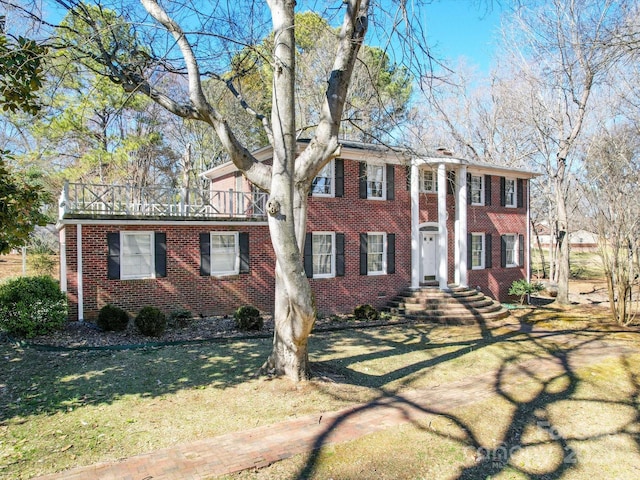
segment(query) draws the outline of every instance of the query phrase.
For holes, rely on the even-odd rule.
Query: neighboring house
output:
[[[529,181],[535,173],[471,162],[441,151],[420,156],[367,144],[343,142],[341,155],[327,164],[315,179],[310,198],[304,261],[320,313],[350,312],[357,304],[368,303],[380,308],[406,287],[418,288],[428,282],[444,290],[453,284],[477,288],[497,299],[506,299],[512,281],[529,277]],[[211,181],[209,192],[119,186],[68,184],[61,195],[59,228],[61,249],[61,283],[69,298],[71,318],[92,319],[107,302],[120,306],[133,314],[146,305],[156,306],[168,313],[181,307],[200,315],[229,314],[240,305],[251,304],[268,313],[273,308],[275,259],[264,211],[267,195],[252,187],[230,162],[202,174]],[[264,148],[254,153],[259,160],[270,162],[271,149]]]
[[[597,250],[599,238],[597,234],[583,229],[580,229],[569,233],[569,244],[571,250],[579,252],[592,252]],[[550,248],[552,240],[555,247],[555,239],[551,233],[549,227],[545,224],[537,224],[538,238],[540,243],[540,247],[546,249]],[[532,240],[532,247],[535,247],[535,237]]]

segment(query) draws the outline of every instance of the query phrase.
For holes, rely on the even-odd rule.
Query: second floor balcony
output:
[[[266,219],[265,207],[268,195],[263,192],[248,192],[229,190],[190,189],[159,186],[140,187],[131,185],[115,185],[74,183],[66,182],[59,200],[59,219],[80,218],[102,218],[125,217],[162,219],[175,218],[258,220]]]

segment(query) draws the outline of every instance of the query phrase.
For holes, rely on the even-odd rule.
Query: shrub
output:
[[[509,290],[509,295],[514,295],[520,297],[520,305],[524,305],[525,297],[528,295],[537,293],[544,289],[544,285],[540,282],[530,283],[525,280],[526,279],[521,279],[513,282]]]
[[[179,309],[174,311],[169,315],[168,322],[168,326],[175,328],[183,328],[187,326],[193,318],[192,312],[188,310],[184,309]]]
[[[55,256],[48,253],[34,253],[27,256],[27,262],[31,270],[38,275],[46,275],[51,276],[53,273],[57,264],[57,260]]]
[[[377,309],[369,304],[365,304],[354,307],[354,317],[358,320],[379,320],[379,313]]]
[[[263,326],[264,322],[258,309],[252,306],[248,305],[239,307],[234,313],[234,318],[237,328],[242,331],[246,331],[261,330]]]
[[[46,334],[61,329],[67,320],[67,303],[66,294],[60,290],[58,283],[50,277],[46,276],[16,278],[0,285],[0,329],[4,330],[10,334],[30,338],[39,335]]]
[[[162,335],[166,329],[167,325],[167,319],[163,312],[156,307],[146,306],[141,309],[135,319],[135,324],[138,329],[143,335],[148,336],[157,337]]]
[[[98,327],[105,331],[123,331],[127,328],[129,321],[129,315],[123,309],[107,303],[99,312],[97,323]]]

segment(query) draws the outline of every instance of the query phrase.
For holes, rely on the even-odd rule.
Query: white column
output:
[[[411,181],[410,185],[411,207],[411,288],[419,288],[420,282],[420,264],[421,260],[420,249],[421,245],[420,241],[419,220],[419,185],[420,179],[419,177],[420,171],[414,160],[412,160],[411,167]]]
[[[76,233],[77,237],[76,241],[77,249],[77,287],[78,309],[78,321],[84,321],[83,310],[83,275],[82,252],[82,225],[78,224]]]
[[[448,259],[447,236],[447,213],[446,206],[447,184],[446,168],[444,164],[439,164],[437,172],[438,190],[438,222],[439,226],[438,245],[438,274],[439,288],[443,290],[448,290]]]
[[[66,248],[66,237],[67,227],[65,224],[59,231],[59,262],[60,288],[62,292],[67,292],[67,271]]]
[[[456,181],[456,210],[455,239],[455,283],[464,287],[468,286],[467,253],[467,169],[466,165],[462,165],[459,170]]]

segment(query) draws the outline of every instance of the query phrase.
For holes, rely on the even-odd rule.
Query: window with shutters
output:
[[[212,232],[210,239],[210,271],[212,276],[234,275],[239,273],[240,260],[238,236],[238,232]]]
[[[367,271],[369,275],[379,275],[386,274],[386,233],[368,233],[367,248]]]
[[[123,230],[120,234],[120,279],[143,279],[155,277],[154,253],[154,236],[153,232],[125,232]]]
[[[472,205],[484,205],[484,195],[483,176],[470,175],[470,200]]]
[[[386,169],[384,165],[367,164],[366,171],[367,197],[369,199],[386,199]]]
[[[471,269],[485,269],[485,237],[484,233],[471,233]]]
[[[335,185],[334,178],[335,164],[332,159],[330,162],[326,164],[314,179],[312,185],[311,193],[313,196],[330,197],[335,196]]]
[[[329,278],[335,276],[335,234],[332,232],[315,232],[312,236],[312,252],[313,278]]]

